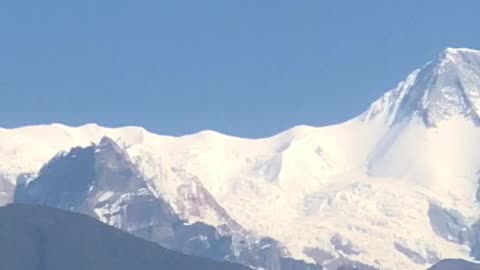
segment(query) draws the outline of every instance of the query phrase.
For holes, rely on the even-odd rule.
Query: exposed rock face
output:
[[[335,250],[342,253],[343,254],[352,255],[356,255],[360,254],[360,251],[359,251],[354,247],[350,241],[343,239],[341,235],[337,234],[335,234],[330,240],[331,244],[335,247]]]
[[[463,215],[459,212],[453,209],[444,209],[438,205],[434,203],[430,203],[430,205],[428,213],[433,230],[440,236],[449,241],[462,244],[467,244],[469,241],[469,230],[468,226],[465,222]]]
[[[398,123],[416,117],[422,120],[427,127],[435,127],[441,123],[455,116],[461,116],[469,119],[476,124],[479,125],[480,101],[479,95],[480,88],[480,53],[474,50],[464,49],[452,49],[448,48],[437,59],[429,63],[422,68],[413,72],[398,88],[388,93],[380,100],[365,114],[365,118],[371,119],[376,117],[384,110],[388,110],[388,118],[391,124]]]
[[[476,260],[480,260],[480,221],[478,221],[470,227],[470,240],[471,252],[471,256],[475,258]]]
[[[253,237],[231,218],[200,183],[194,179],[192,184],[181,186],[182,190],[194,187],[197,191],[198,197],[191,197],[188,203],[201,205],[206,204],[222,215],[225,224],[217,228],[201,222],[188,224],[177,215],[168,202],[156,194],[149,182],[131,161],[127,153],[110,138],[104,137],[99,144],[84,148],[78,147],[67,153],[59,154],[43,167],[35,179],[27,176],[19,177],[15,194],[15,202],[20,203],[45,205],[86,214],[115,227],[175,250],[190,254],[217,260],[227,260],[254,267],[275,270],[303,269],[308,270],[319,270],[320,266],[289,258],[289,253],[282,244],[272,239]],[[184,207],[185,211],[195,211],[190,207]],[[186,199],[190,193],[186,190]]]
[[[173,238],[173,225],[181,222],[169,206],[161,198],[156,198],[139,172],[130,162],[125,153],[111,139],[103,138],[99,145],[85,148],[74,148],[69,153],[58,155],[53,159],[41,170],[37,179],[28,183],[19,182],[15,198],[15,202],[46,205],[87,214],[115,227],[140,235],[142,231],[148,230],[157,235],[156,240],[161,243],[166,243]]]
[[[15,187],[14,186],[10,181],[1,175],[0,176],[0,206],[2,206],[10,202],[12,199]]]
[[[397,250],[414,262],[418,264],[431,264],[439,261],[439,259],[436,254],[432,252],[428,252],[428,255],[425,257],[418,253],[401,244],[401,243],[396,242],[394,245]]]
[[[431,203],[428,214],[431,222],[432,228],[437,234],[446,240],[449,241],[470,246],[470,255],[477,260],[480,260],[480,220],[469,226],[466,223],[461,213],[453,209],[444,209],[435,203]],[[431,259],[426,258],[425,262],[430,263],[438,261],[439,259],[436,255],[432,253]],[[412,254],[415,259],[419,257]],[[424,257],[419,260],[424,261]],[[449,265],[452,262],[448,262]]]
[[[352,269],[363,270],[379,270],[376,267],[346,258],[345,255],[350,254],[360,254],[360,252],[356,251],[352,246],[350,242],[341,239],[341,238],[337,233],[330,241],[337,245],[336,254],[333,254],[318,248],[308,248],[304,250],[304,253],[315,260],[318,265],[322,265],[324,269],[331,270],[348,270]]]

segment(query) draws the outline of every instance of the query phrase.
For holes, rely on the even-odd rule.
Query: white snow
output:
[[[103,202],[109,200],[115,193],[111,191],[107,191],[105,192],[98,198],[98,202]]]
[[[468,247],[445,240],[434,233],[427,214],[430,200],[441,201],[444,207],[458,209],[471,223],[479,217],[479,210],[475,202],[480,156],[480,130],[472,120],[480,107],[480,71],[461,60],[467,57],[471,60],[480,52],[461,49],[453,49],[445,51],[460,68],[432,69],[433,63],[413,72],[408,78],[373,104],[367,112],[342,124],[320,128],[299,126],[268,138],[256,139],[237,138],[210,131],[179,137],[162,136],[151,133],[140,127],[106,128],[91,124],[78,127],[70,127],[58,124],[26,127],[14,129],[0,129],[0,173],[13,176],[26,172],[38,172],[42,165],[60,151],[66,151],[75,146],[87,146],[106,135],[126,146],[128,153],[148,179],[152,180],[150,187],[172,204],[175,210],[179,211],[180,187],[190,186],[192,196],[196,196],[198,191],[192,179],[197,179],[212,195],[231,217],[245,228],[259,235],[268,235],[283,242],[294,257],[312,262],[304,253],[306,247],[316,247],[335,254],[330,238],[338,234],[360,251],[360,255],[348,255],[353,259],[385,269],[425,269],[425,265],[419,265],[400,253],[394,246],[395,241],[425,257],[432,251],[440,258],[454,257],[468,258]],[[191,222],[199,220],[215,225],[224,221],[211,208],[200,207],[201,214],[189,217]],[[426,68],[442,72],[442,82],[437,84],[419,82]],[[96,209],[99,217],[121,210],[118,205],[110,205],[108,209]],[[452,83],[448,78],[459,78],[463,83],[463,88],[449,88]],[[427,127],[421,116],[428,114],[435,126]],[[114,194],[107,192],[99,199],[106,200]],[[418,97],[415,103],[405,103],[410,97]],[[467,103],[459,93],[469,98]],[[104,220],[112,224],[119,221]]]

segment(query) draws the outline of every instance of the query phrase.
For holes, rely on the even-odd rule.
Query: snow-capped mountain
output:
[[[126,180],[118,175],[105,173],[95,184],[87,200],[75,198],[63,192],[55,204],[67,207],[74,199],[76,207],[93,200],[86,209],[103,221],[122,228],[115,218],[101,218],[108,210],[92,208],[103,200],[117,200],[127,193],[134,192],[140,196],[147,193],[150,198],[161,199],[173,215],[192,224],[199,222],[214,227],[217,234],[232,236],[232,242],[242,246],[243,240],[235,242],[236,235],[256,239],[268,237],[285,247],[282,256],[320,265],[327,269],[335,269],[345,261],[359,262],[378,269],[425,269],[437,261],[447,258],[480,259],[479,191],[480,151],[480,52],[468,49],[446,49],[438,58],[412,73],[395,88],[373,103],[367,111],[352,120],[334,126],[320,127],[299,126],[269,138],[247,139],[228,136],[210,131],[179,137],[160,136],[136,127],[106,128],[91,124],[79,127],[70,127],[58,124],[10,129],[0,129],[0,189],[0,199],[13,196],[11,186],[18,182],[18,186],[35,194],[29,201],[51,197],[39,186],[51,163],[74,154],[74,147],[100,149],[107,137],[113,139],[121,156],[126,155],[128,163],[113,163],[139,177],[128,188],[114,182]],[[107,155],[103,167],[115,159],[115,155]],[[60,176],[57,182],[48,182],[53,186],[65,184]],[[103,181],[108,182],[107,189],[102,189]],[[81,181],[92,181],[87,176]]]
[[[422,120],[427,127],[436,127],[443,121],[459,115],[478,123],[480,108],[480,60],[478,51],[467,49],[454,49],[448,48],[435,60],[428,63],[423,67],[413,72],[395,89],[385,94],[383,98],[374,103],[364,117],[371,119],[381,116],[391,125],[417,117]]]
[[[180,197],[195,200],[195,206],[209,209],[221,218],[223,225],[216,227],[200,222],[186,224],[163,198],[157,194],[150,181],[137,168],[124,150],[110,138],[103,137],[98,144],[85,147],[75,147],[67,153],[60,153],[47,163],[35,177],[22,176],[17,180],[14,202],[24,204],[45,205],[89,215],[105,223],[164,246],[184,253],[221,261],[226,260],[264,269],[294,269],[287,266],[294,264],[296,270],[316,270],[320,267],[300,261],[291,258],[283,245],[272,239],[252,236],[238,224],[234,222],[209,193],[200,184],[193,179],[191,185],[184,185],[179,189]],[[185,192],[185,188],[191,188],[192,184],[198,189],[195,193]]]

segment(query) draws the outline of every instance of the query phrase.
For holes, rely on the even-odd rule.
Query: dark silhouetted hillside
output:
[[[88,216],[42,206],[14,204],[0,208],[0,269],[11,270],[130,270],[156,270],[161,269],[184,270],[245,270],[249,268],[229,263],[222,263],[183,254],[166,249],[148,241],[133,236],[129,234],[104,224]]]
[[[427,270],[480,270],[480,264],[477,264],[458,259],[447,259],[439,262]]]

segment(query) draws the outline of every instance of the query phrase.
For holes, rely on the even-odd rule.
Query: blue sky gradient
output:
[[[139,1],[99,0],[70,1],[60,0],[32,1],[17,0],[0,2],[0,90],[2,102],[0,108],[0,126],[8,128],[31,124],[60,123],[75,125],[93,122],[108,126],[137,125],[162,134],[180,135],[210,129],[237,136],[258,137],[268,136],[296,125],[305,124],[317,126],[341,122],[364,111],[371,102],[393,87],[411,71],[438,55],[446,47],[480,48],[480,1],[413,1],[317,1],[248,0],[238,1],[212,0]]]

